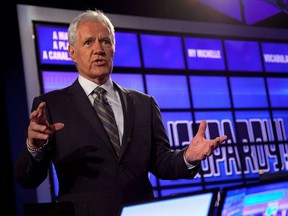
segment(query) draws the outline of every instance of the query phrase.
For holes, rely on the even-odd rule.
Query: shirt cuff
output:
[[[185,163],[188,169],[189,170],[195,168],[200,162],[201,161],[197,161],[192,164],[188,163],[188,162],[185,157],[185,153],[184,151],[183,158]]]
[[[31,148],[28,143],[28,137],[26,140],[26,146],[28,150],[34,159],[39,160],[43,159],[43,150],[48,143],[48,139],[41,147],[37,148]]]

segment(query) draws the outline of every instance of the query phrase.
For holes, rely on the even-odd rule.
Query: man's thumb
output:
[[[64,124],[62,123],[56,123],[52,125],[53,129],[51,129],[55,132],[63,129],[64,128]]]

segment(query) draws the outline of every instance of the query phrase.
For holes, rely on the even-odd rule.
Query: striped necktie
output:
[[[105,99],[106,90],[101,87],[97,86],[99,87],[95,88],[94,92],[96,95],[96,97],[94,101],[94,107],[98,115],[101,120],[103,125],[109,136],[112,144],[117,155],[119,158],[120,146],[118,128],[115,119],[114,114],[106,98]]]

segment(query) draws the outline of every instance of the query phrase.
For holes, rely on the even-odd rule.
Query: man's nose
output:
[[[102,43],[100,41],[96,40],[93,45],[94,52],[98,54],[99,53],[103,53],[104,51],[104,49]]]

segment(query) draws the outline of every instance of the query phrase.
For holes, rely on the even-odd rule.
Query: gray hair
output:
[[[70,24],[68,30],[68,43],[73,46],[75,46],[77,38],[77,31],[79,24],[86,21],[90,21],[97,22],[101,23],[105,25],[112,36],[112,44],[114,51],[115,49],[115,32],[114,27],[110,20],[102,11],[95,9],[94,11],[92,10],[85,10],[87,11],[81,13],[76,17],[73,20]]]

